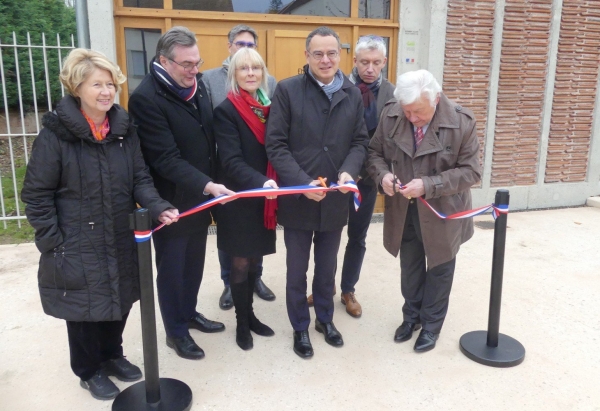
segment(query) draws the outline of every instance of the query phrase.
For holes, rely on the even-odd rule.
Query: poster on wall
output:
[[[412,65],[418,65],[419,39],[419,30],[412,30],[404,29],[402,39],[402,52],[401,59],[402,63]]]

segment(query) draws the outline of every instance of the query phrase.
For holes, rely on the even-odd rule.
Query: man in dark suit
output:
[[[274,93],[269,121],[267,125],[266,146],[267,154],[280,179],[281,186],[307,185],[319,185],[319,178],[343,184],[357,177],[365,159],[368,136],[363,117],[364,110],[360,91],[343,74],[339,69],[341,47],[338,35],[328,27],[321,27],[308,34],[305,54],[307,61],[303,74],[281,81]],[[294,330],[294,351],[303,358],[312,357],[313,351],[308,332],[310,317],[306,295],[307,285],[306,275],[310,258],[311,243],[314,243],[315,268],[312,288],[316,315],[315,329],[325,335],[326,342],[334,346],[343,346],[343,339],[333,323],[333,293],[335,268],[342,230],[348,218],[348,194],[337,192],[321,192],[295,196],[282,196],[278,198],[278,221],[284,228],[284,236],[287,252],[286,304],[289,318]]]
[[[233,194],[225,186],[212,182],[215,173],[215,146],[212,128],[212,106],[198,70],[202,63],[194,33],[184,27],[174,27],[159,38],[156,56],[150,64],[150,71],[130,98],[129,109],[137,124],[142,151],[160,195],[183,211],[209,199],[209,195]],[[167,345],[175,350],[180,357],[191,359],[204,358],[204,352],[194,341],[189,333],[189,328],[211,333],[225,330],[224,324],[207,319],[196,311],[197,297],[203,273],[207,233],[212,218],[207,210],[188,217],[183,224],[158,231],[153,235],[156,258],[158,299],[167,336]]]

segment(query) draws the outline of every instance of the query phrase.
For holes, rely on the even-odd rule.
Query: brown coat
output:
[[[392,100],[385,106],[377,129],[370,143],[367,170],[377,185],[381,188],[381,180],[391,169],[390,165],[393,161],[395,174],[402,183],[407,183],[417,177],[423,180],[425,191],[424,197],[435,210],[447,215],[472,208],[470,188],[480,180],[479,147],[476,131],[476,121],[472,111],[453,102],[442,93],[434,116],[416,153],[414,151],[413,126],[404,115],[398,102]],[[473,222],[470,218],[458,220],[441,220],[421,202],[417,201],[422,236],[429,269],[455,258],[461,244],[473,236]],[[394,197],[385,196],[384,227],[384,248],[396,257],[400,248],[409,200],[397,193]]]

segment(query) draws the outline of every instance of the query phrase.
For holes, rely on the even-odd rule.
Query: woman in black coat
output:
[[[274,171],[268,162],[264,146],[265,126],[269,111],[270,100],[267,95],[267,69],[261,56],[253,49],[243,48],[232,57],[228,73],[229,95],[214,111],[214,127],[219,156],[221,183],[235,191],[266,187],[278,188]],[[261,336],[274,336],[273,330],[259,321],[253,313],[253,292],[256,280],[256,263],[262,256],[275,253],[276,201],[271,197],[267,199],[262,197],[241,199],[225,204],[218,209],[217,232],[217,247],[233,257],[230,277],[231,291],[237,318],[236,343],[246,351],[254,346],[250,330]]]
[[[159,197],[143,160],[136,131],[124,109],[114,104],[115,94],[125,79],[119,68],[100,53],[83,49],[74,49],[65,60],[60,79],[69,93],[60,101],[55,111],[43,116],[44,127],[34,142],[21,196],[26,205],[26,216],[36,232],[35,241],[41,255],[38,276],[39,291],[45,314],[66,320],[72,369],[81,380],[80,385],[98,399],[113,399],[120,391],[107,377],[111,374],[124,381],[133,381],[142,377],[141,370],[123,357],[122,334],[132,304],[139,299],[139,286],[134,232],[129,228],[128,216],[136,209],[136,202],[149,209],[153,218],[167,224],[177,220],[178,211]]]

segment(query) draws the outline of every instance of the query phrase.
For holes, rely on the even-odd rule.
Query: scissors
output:
[[[327,188],[326,182],[325,182],[324,178],[320,177],[318,177],[318,181],[319,180],[321,185],[325,188]]]
[[[391,164],[391,169],[393,176],[393,187],[394,193],[399,192],[397,189],[397,186],[401,185],[395,173],[394,168],[393,161]],[[410,200],[412,197],[410,196],[406,197]]]

